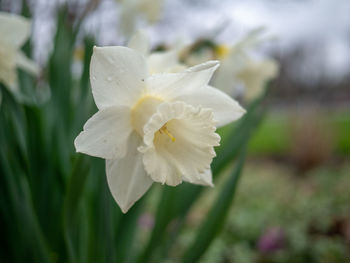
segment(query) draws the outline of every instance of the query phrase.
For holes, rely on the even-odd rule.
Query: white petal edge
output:
[[[182,101],[191,105],[195,106],[199,106],[212,109],[214,116],[214,118],[217,122],[217,127],[223,126],[242,117],[246,111],[242,108],[238,102],[220,90],[210,86],[207,86],[200,89],[194,90],[190,92],[181,94],[173,99],[181,102]]]
[[[236,49],[250,49],[255,47],[263,41],[259,40],[262,34],[266,31],[266,28],[264,26],[260,26],[248,32],[240,41],[236,43],[235,48]]]
[[[179,63],[178,58],[178,51],[176,50],[169,50],[171,51],[159,52],[151,53],[147,60],[150,73],[151,74],[155,74],[165,72],[170,73],[174,73],[182,71],[186,69],[186,66]]]
[[[245,53],[241,50],[235,50],[231,51],[230,55],[226,58],[222,60],[220,68],[216,71],[211,82],[213,86],[228,94],[232,96],[236,93],[238,88],[240,84],[239,80],[237,80],[237,75],[243,70],[244,70],[247,65],[249,60]]]
[[[17,83],[16,61],[16,49],[11,48],[11,47],[4,46],[6,47],[0,46],[0,54],[1,58],[0,63],[1,70],[0,71],[0,82],[4,83],[9,89],[13,91],[18,90]]]
[[[150,42],[147,33],[143,30],[138,30],[131,38],[128,43],[128,47],[137,51],[141,54],[145,56],[146,56],[149,54],[150,50]]]
[[[31,24],[30,20],[18,15],[8,13],[4,12],[0,12],[0,32],[1,40],[7,44],[13,45],[16,49],[17,48],[21,47],[29,37],[31,29]]]
[[[125,156],[127,149],[127,140],[132,131],[132,128],[130,122],[130,109],[126,107],[110,107],[99,111],[90,118],[85,124],[82,132],[77,137],[74,142],[75,146],[77,152],[81,152],[89,155],[106,159],[113,159]]]
[[[219,66],[219,61],[208,61],[208,62],[197,65],[193,67],[189,68],[182,72],[178,73],[171,73],[155,74],[151,76],[147,79],[147,92],[150,94],[154,93],[159,95],[168,100],[172,100],[182,93],[191,92],[206,86],[211,78],[214,72]]]
[[[244,96],[246,100],[250,101],[259,96],[263,92],[266,82],[270,79],[275,78],[278,73],[279,67],[276,61],[272,59],[268,59],[261,61],[250,61],[249,65],[237,77],[244,83],[245,91]]]
[[[131,37],[131,34],[135,31],[138,14],[133,6],[128,3],[131,2],[135,2],[133,1],[124,1],[124,2],[121,6],[121,8],[119,18],[119,27],[122,34],[126,37]]]
[[[31,74],[36,76],[39,74],[40,70],[39,66],[33,61],[28,58],[23,52],[18,52],[16,56],[16,63],[18,67],[27,72]]]
[[[186,70],[186,72],[199,72],[209,70],[209,73],[213,74],[214,71],[219,67],[220,63],[219,61],[215,60],[211,60],[191,67]],[[209,78],[210,80],[210,77]]]
[[[198,184],[198,185],[214,187],[214,185],[212,179],[212,174],[211,169],[207,169],[207,170],[200,174],[200,178],[191,178],[191,180],[188,180],[188,179],[184,177],[184,181],[194,184]]]
[[[94,47],[90,67],[90,78],[94,99],[97,106],[100,109],[113,106],[122,106],[122,105],[131,107],[137,100],[145,86],[145,80],[148,74],[146,62],[144,57],[136,51],[126,47],[114,46],[112,47]]]
[[[115,200],[121,209],[123,213],[127,212],[137,200],[139,200],[150,187],[153,182],[149,176],[147,175],[142,162],[142,154],[137,151],[138,146],[142,140],[140,136],[135,133],[132,133],[129,139],[128,147],[128,151],[125,157],[121,159],[111,160],[106,160],[106,171],[109,188]]]

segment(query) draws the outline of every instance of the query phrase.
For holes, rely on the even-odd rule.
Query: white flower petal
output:
[[[271,59],[267,59],[262,61],[250,61],[246,68],[242,72],[238,74],[238,78],[244,83],[245,91],[245,99],[252,100],[261,94],[267,81],[277,76],[279,68],[277,62]]]
[[[210,164],[215,154],[213,147],[219,145],[220,137],[215,132],[214,122],[212,113],[210,109],[205,109],[188,105],[183,102],[179,102],[169,103],[165,102],[158,107],[157,111],[151,118],[144,128],[144,145],[139,148],[140,152],[144,153],[143,161],[146,170],[153,180],[162,183],[174,186],[180,183],[184,177],[187,181],[194,182],[200,180],[202,173],[210,168]]]
[[[33,61],[28,58],[27,58],[25,54],[21,52],[18,52],[16,56],[16,63],[18,67],[25,71],[34,75],[38,75],[40,70],[38,65]]]
[[[204,73],[206,70],[208,75],[205,76],[208,78],[208,82],[210,80],[211,76],[218,67],[219,67],[220,63],[220,62],[216,60],[212,60],[194,66],[187,69],[186,72],[200,72]]]
[[[125,157],[121,159],[111,160],[106,160],[106,167],[107,179],[110,190],[115,200],[120,207],[123,213],[126,213],[135,202],[142,197],[152,184],[153,182],[149,176],[147,175],[142,162],[142,154],[137,151],[137,147],[142,141],[140,136],[133,132],[130,136],[128,146],[128,151]]]
[[[90,77],[94,99],[97,106],[100,109],[108,107],[124,105],[129,107],[134,104],[145,86],[145,80],[148,74],[146,62],[143,56],[132,49],[118,46],[119,47],[94,47],[93,54],[91,60],[90,73]]]
[[[142,1],[137,1],[137,7],[140,13],[143,13],[146,17],[149,23],[155,23],[160,17],[163,5],[164,0],[140,0]]]
[[[134,33],[136,25],[138,14],[134,7],[126,4],[123,4],[121,7],[119,21],[119,26],[122,34],[126,37],[130,37],[130,35]]]
[[[130,122],[130,109],[126,107],[110,107],[99,111],[88,120],[84,126],[84,130],[78,135],[74,142],[77,152],[81,152],[93,156],[109,159],[121,158],[126,154],[127,146],[127,141],[132,129]]]
[[[17,86],[17,81],[16,62],[16,51],[13,47],[6,45],[8,44],[2,45],[0,42],[0,82],[2,82],[9,88],[14,90]]]
[[[213,50],[210,48],[204,48],[197,52],[190,53],[189,47],[184,47],[187,49],[185,59],[185,64],[191,66],[193,66],[213,59]]]
[[[30,35],[31,24],[29,20],[23,17],[16,15],[4,12],[0,12],[0,34],[1,38],[0,41],[13,46],[13,47],[18,48],[22,46],[29,37]]]
[[[180,64],[178,60],[178,57],[177,50],[169,50],[171,51],[161,52],[157,52],[153,53],[149,56],[147,61],[150,74],[155,74],[164,72],[171,73],[179,72],[185,70],[186,68],[185,66]]]
[[[221,65],[219,69],[215,73],[211,82],[215,87],[232,96],[235,93],[239,86],[239,82],[237,79],[237,75],[247,66],[248,62],[248,58],[244,52],[240,50],[231,51],[230,55],[226,58],[221,61]]]
[[[235,44],[234,48],[243,50],[243,49],[247,50],[255,47],[263,41],[260,38],[266,29],[266,28],[262,26],[254,29],[253,29],[246,34],[240,41]]]
[[[212,109],[214,115],[214,119],[218,122],[217,126],[220,127],[240,118],[246,111],[239,105],[239,103],[223,92],[213,87],[207,86],[187,93],[181,94],[175,98],[176,100],[183,101],[191,105],[196,106],[200,106]]]
[[[184,181],[187,181],[191,183],[205,186],[209,186],[213,187],[214,186],[212,180],[212,174],[211,169],[207,169],[202,173],[200,173],[200,177],[198,178],[192,178],[191,181],[188,181],[187,178],[184,177]]]
[[[147,88],[149,93],[153,93],[163,97],[168,100],[172,100],[178,96],[178,94],[184,93],[196,90],[201,88],[207,85],[214,72],[219,65],[219,61],[208,61],[208,62],[192,67],[180,73],[156,74],[153,75],[147,79]]]
[[[150,42],[148,37],[145,31],[141,30],[138,30],[131,38],[128,43],[128,47],[137,51],[141,54],[145,56],[146,56],[149,54],[150,50]]]
[[[251,61],[249,54],[249,50],[256,47],[258,44],[262,43],[261,34],[266,30],[262,27],[260,27],[252,30],[238,42],[232,47],[229,53],[225,58],[221,60],[221,65],[220,67],[213,77],[212,81],[212,85],[223,91],[231,96],[237,96],[240,92],[240,90],[244,84],[241,79],[239,75],[246,70],[249,65]]]

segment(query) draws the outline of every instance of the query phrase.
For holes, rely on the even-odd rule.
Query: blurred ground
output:
[[[232,207],[227,223],[219,238],[215,241],[201,262],[236,262],[240,263],[259,262],[327,262],[338,263],[348,262],[350,255],[350,198],[348,189],[350,189],[350,162],[344,160],[336,165],[320,167],[300,176],[288,167],[277,162],[265,159],[250,159],[247,164],[240,185],[235,202]],[[204,196],[197,206],[195,211],[191,216],[187,230],[182,237],[182,241],[178,248],[185,247],[192,237],[196,228],[196,222],[205,215],[213,196]]]

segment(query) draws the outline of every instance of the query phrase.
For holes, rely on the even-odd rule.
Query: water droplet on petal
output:
[[[108,77],[107,78],[108,81],[112,81],[112,77],[110,76]]]
[[[95,82],[96,78],[94,75],[92,78]]]

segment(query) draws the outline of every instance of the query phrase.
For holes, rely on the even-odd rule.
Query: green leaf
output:
[[[89,78],[90,64],[91,58],[93,51],[93,47],[95,43],[93,37],[86,37],[84,41],[84,54],[83,69],[80,84],[80,89],[82,97],[83,100],[90,91],[89,88]]]
[[[77,219],[79,204],[81,199],[89,169],[89,165],[87,161],[87,157],[82,155],[78,155],[73,168],[65,197],[63,209],[63,229],[65,240],[66,245],[70,262],[74,263],[77,262],[77,248],[78,246],[77,241],[79,226]]]
[[[170,187],[165,185],[164,187],[156,213],[156,219],[155,223],[150,239],[147,244],[147,245],[138,259],[138,262],[149,262],[152,256],[154,250],[157,246],[164,235],[164,232],[168,224],[174,216],[175,211],[174,207],[176,204],[176,198],[179,192],[178,188]]]
[[[123,262],[135,262],[135,253],[131,253],[133,252],[135,240],[138,228],[138,220],[140,215],[142,211],[144,201],[146,196],[145,196],[135,204],[126,214],[122,214],[119,223],[117,227],[116,236],[115,241],[116,239],[116,245],[114,248],[116,252],[116,262],[120,263]]]
[[[33,206],[30,188],[29,189],[29,185],[24,176],[21,176],[21,188],[23,195],[22,203],[23,205],[23,211],[17,207],[17,212],[21,212],[19,216],[20,220],[27,223],[27,231],[23,231],[28,235],[24,237],[33,252],[34,256],[36,257],[39,262],[53,262],[53,255],[50,251],[39,223]]]
[[[220,232],[223,226],[230,207],[236,192],[238,182],[241,175],[243,166],[245,160],[246,152],[244,148],[240,155],[236,165],[231,175],[228,180],[224,185],[212,207],[208,214],[202,223],[197,231],[197,234],[195,239],[191,246],[187,249],[183,257],[182,262],[187,263],[197,262],[204,253],[214,239]]]
[[[52,254],[48,246],[48,244],[44,236],[35,211],[32,200],[31,190],[27,181],[20,168],[21,168],[13,157],[12,149],[5,149],[2,146],[0,153],[0,169],[4,182],[6,191],[2,191],[2,198],[6,199],[6,204],[2,204],[1,209],[1,214],[9,214],[8,219],[3,227],[11,234],[6,241],[10,243],[12,248],[16,248],[17,252],[13,251],[9,252],[16,256],[16,260],[21,262],[25,259],[31,258],[38,262],[52,262]],[[5,161],[9,159],[9,163]],[[24,227],[17,228],[22,225]]]

